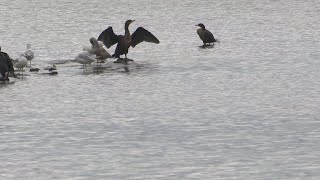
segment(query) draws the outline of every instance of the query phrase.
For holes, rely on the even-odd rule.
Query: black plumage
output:
[[[138,44],[144,41],[146,42],[150,42],[158,44],[159,40],[151,33],[147,30],[142,27],[137,28],[135,32],[131,35],[129,29],[129,25],[135,20],[127,20],[125,23],[125,34],[123,35],[116,35],[113,30],[111,26],[109,27],[100,34],[98,38],[98,41],[102,41],[104,45],[108,48],[117,43],[117,48],[116,46],[115,53],[111,56],[113,57],[120,58],[120,56],[124,54],[126,59],[127,58],[128,50],[130,46],[134,47]]]
[[[195,25],[200,27],[197,31],[197,33],[202,41],[203,41],[203,44],[204,46],[208,44],[210,45],[212,43],[218,42],[214,37],[212,33],[208,30],[205,28],[204,24],[200,23],[201,24]]]
[[[9,57],[7,53],[1,51],[1,46],[0,48],[0,67],[1,81],[8,81],[9,79],[8,77],[9,75],[10,72],[14,77],[16,77],[14,73],[13,63],[11,58]]]

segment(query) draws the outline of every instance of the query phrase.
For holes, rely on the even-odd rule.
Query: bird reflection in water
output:
[[[133,59],[125,58],[119,58],[115,61],[114,62],[114,63],[118,63],[127,64],[130,62],[131,62],[135,61]]]

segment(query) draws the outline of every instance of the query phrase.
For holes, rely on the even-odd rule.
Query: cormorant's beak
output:
[[[200,26],[198,24],[194,26]]]
[[[131,23],[135,21],[136,20],[132,20]]]

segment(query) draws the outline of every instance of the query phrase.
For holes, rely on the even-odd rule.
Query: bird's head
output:
[[[124,25],[128,27],[131,23],[135,21],[136,20],[128,20],[124,23],[126,24]]]
[[[206,29],[205,28],[204,24],[200,23],[195,26],[197,26],[201,27],[202,29]]]
[[[93,37],[91,38],[90,39],[90,43],[91,43],[93,47],[98,47],[99,45],[97,40]]]

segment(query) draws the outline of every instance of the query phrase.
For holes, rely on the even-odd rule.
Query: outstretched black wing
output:
[[[110,26],[100,34],[97,40],[100,41],[102,41],[104,45],[108,48],[109,48],[113,45],[117,43],[118,43],[118,37],[114,32],[111,26]]]
[[[144,41],[149,42],[156,43],[156,44],[160,43],[158,39],[151,33],[142,27],[140,27],[131,35],[132,43],[131,41],[131,46],[134,47],[138,44]]]

